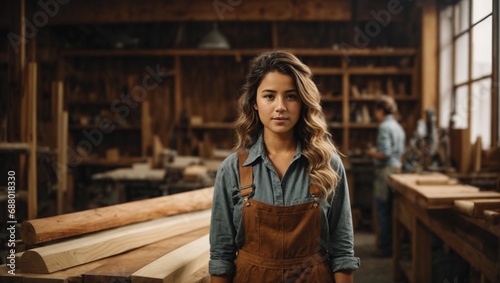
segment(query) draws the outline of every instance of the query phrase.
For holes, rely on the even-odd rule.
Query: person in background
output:
[[[376,143],[376,147],[369,149],[365,154],[374,159],[376,168],[375,170],[374,193],[376,213],[379,226],[379,245],[373,255],[377,257],[390,257],[392,254],[392,192],[387,183],[387,177],[392,174],[401,172],[401,157],[405,149],[405,132],[393,116],[397,113],[397,105],[395,101],[391,96],[383,95],[376,100],[374,108],[374,114],[377,121],[381,122],[378,128]]]
[[[320,104],[320,95],[313,81],[310,69],[289,52],[273,51],[259,55],[253,59],[238,105],[239,117],[236,122],[236,151],[224,160],[216,175],[210,232],[210,252],[209,271],[212,283],[225,282],[331,282],[342,283],[353,282],[353,271],[359,267],[359,258],[354,256],[352,220],[347,182],[344,168],[336,148],[332,142]]]

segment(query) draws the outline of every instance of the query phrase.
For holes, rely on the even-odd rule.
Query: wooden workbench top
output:
[[[453,208],[455,200],[466,199],[486,199],[493,198],[500,199],[500,193],[493,191],[481,191],[476,187],[457,183],[444,174],[436,173],[427,173],[425,174],[392,174],[388,179],[389,185],[395,190],[411,201],[426,209],[438,209]]]

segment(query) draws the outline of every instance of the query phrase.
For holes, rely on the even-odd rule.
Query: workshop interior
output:
[[[211,210],[218,172],[224,161],[235,152],[238,102],[254,57],[275,50],[288,51],[309,67],[320,96],[320,103],[326,126],[343,165],[348,189],[355,254],[362,264],[353,274],[354,282],[454,282],[489,283],[500,282],[500,2],[496,0],[251,0],[124,0],[120,1],[72,0],[6,0],[0,2],[0,282],[142,282],[209,282],[210,234]],[[380,111],[402,129],[403,143],[395,165],[383,165],[388,151],[393,155],[396,142],[386,131]],[[386,216],[381,215],[379,183],[384,186]],[[380,104],[389,101],[396,111],[380,110]],[[380,246],[389,241],[390,251],[380,251]],[[398,168],[388,174],[384,168]]]

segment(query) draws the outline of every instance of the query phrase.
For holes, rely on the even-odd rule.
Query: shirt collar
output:
[[[250,147],[247,160],[244,162],[243,166],[247,166],[251,164],[260,157],[260,158],[264,158],[267,155],[265,150],[263,136],[263,132],[262,130],[259,134],[257,139],[255,143]],[[302,149],[301,142],[299,141],[296,148],[296,152],[293,159],[294,160],[298,159],[302,154]]]
[[[392,114],[388,114],[388,116],[387,114],[384,120],[394,120],[394,116]]]

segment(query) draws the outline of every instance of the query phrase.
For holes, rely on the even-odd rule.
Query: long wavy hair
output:
[[[302,101],[301,116],[295,127],[295,136],[302,143],[302,152],[308,161],[307,172],[311,179],[311,183],[319,187],[323,192],[325,198],[332,194],[338,182],[339,177],[331,166],[331,157],[339,153],[332,141],[331,135],[327,129],[327,124],[320,103],[320,94],[313,80],[310,68],[301,62],[297,57],[290,53],[282,51],[270,51],[257,56],[251,61],[250,70],[246,77],[246,81],[241,90],[241,95],[238,101],[237,108],[239,115],[236,121],[236,141],[235,150],[248,149],[254,144],[263,125],[259,118],[258,113],[253,107],[256,102],[257,90],[262,80],[268,72],[277,71],[291,77]]]

